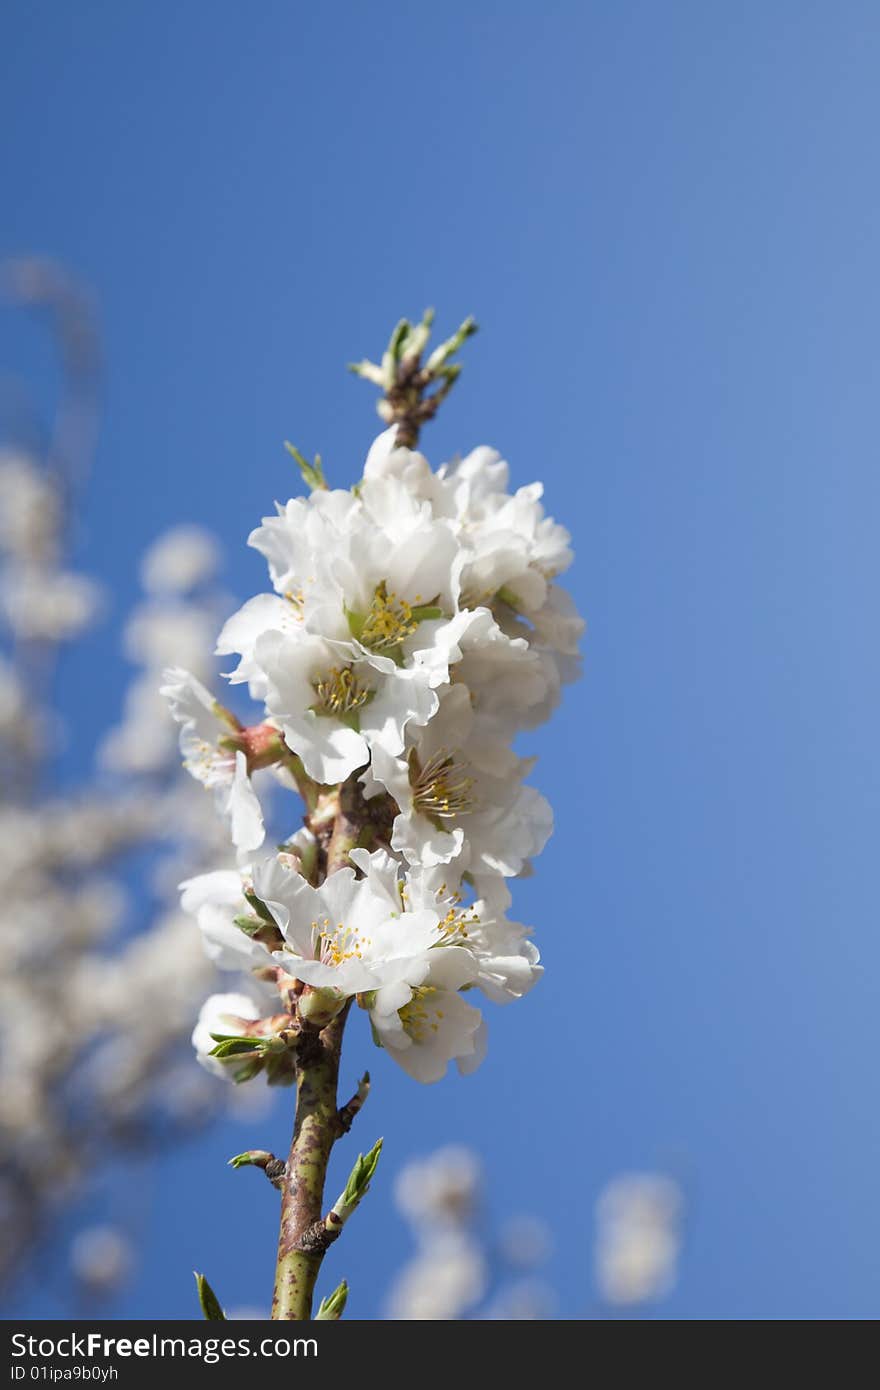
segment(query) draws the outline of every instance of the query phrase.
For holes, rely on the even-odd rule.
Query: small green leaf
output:
[[[246,1036],[238,1037],[228,1037],[212,1034],[216,1041],[216,1046],[207,1054],[221,1060],[249,1053],[259,1052],[265,1049],[266,1039]]]
[[[206,1277],[201,1273],[194,1271],[200,1305],[205,1320],[226,1320],[225,1314]]]
[[[253,1056],[253,1055],[239,1065],[233,1063],[230,1068],[232,1077],[235,1084],[242,1084],[252,1079],[264,1070],[264,1059],[261,1055]]]

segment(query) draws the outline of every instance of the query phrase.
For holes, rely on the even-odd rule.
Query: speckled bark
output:
[[[305,1038],[298,1069],[296,1120],[282,1195],[281,1217],[272,1318],[279,1320],[310,1320],[314,1289],[326,1245],[314,1240],[314,1229],[320,1223],[327,1166],[333,1144],[342,1131],[338,1116],[337,1091],[342,1038],[347,1010],[321,1033]]]

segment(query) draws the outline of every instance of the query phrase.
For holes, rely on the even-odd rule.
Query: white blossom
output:
[[[294,637],[268,631],[257,641],[256,658],[266,678],[266,715],[281,728],[288,746],[300,756],[309,775],[324,784],[338,783],[369,762],[371,747],[380,746],[395,754],[402,752],[408,724],[426,724],[439,703],[422,670],[400,670],[393,660],[376,655],[368,657],[360,646],[350,641],[332,641],[306,633]]]
[[[474,729],[474,713],[467,687],[456,683],[444,691],[437,714],[421,735],[410,731],[406,758],[394,758],[377,745],[364,783],[369,794],[382,787],[392,795],[401,811],[394,823],[391,844],[411,865],[432,866],[457,860],[467,844],[470,869],[508,876],[520,873],[527,860],[541,851],[552,829],[552,811],[541,794],[521,781],[531,768],[530,760],[518,758],[503,741],[480,736]]]
[[[236,1057],[227,1062],[211,1055],[212,1051],[216,1046],[215,1034],[239,1037],[248,1036],[249,1026],[260,1018],[260,1008],[248,995],[228,993],[211,995],[204,1003],[192,1035],[192,1041],[198,1061],[209,1072],[224,1078],[240,1064],[240,1059]]]
[[[266,836],[260,803],[250,779],[245,751],[224,746],[223,736],[229,737],[229,725],[221,708],[207,689],[191,673],[174,668],[165,672],[161,692],[168,701],[172,716],[181,725],[180,740],[185,766],[198,781],[215,790],[220,808],[228,817],[233,842],[237,849],[247,852],[257,849]]]

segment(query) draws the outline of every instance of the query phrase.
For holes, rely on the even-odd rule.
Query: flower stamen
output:
[[[468,774],[468,763],[457,760],[444,749],[440,749],[430,757],[422,767],[413,753],[410,757],[410,781],[413,792],[413,804],[415,809],[425,815],[450,820],[473,809],[475,800],[472,794],[475,779]]]
[[[394,592],[388,593],[386,581],[382,581],[376,587],[370,608],[364,620],[360,633],[360,641],[365,647],[378,652],[397,647],[417,630],[420,619],[414,615],[412,606]]]
[[[323,715],[340,718],[352,715],[366,704],[373,692],[360,681],[353,671],[351,665],[332,669],[328,674],[313,684],[317,698],[316,713]]]

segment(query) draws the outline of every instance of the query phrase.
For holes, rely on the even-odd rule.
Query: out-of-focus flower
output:
[[[125,1281],[134,1263],[131,1243],[123,1231],[109,1225],[98,1225],[83,1229],[75,1236],[71,1245],[70,1258],[71,1268],[75,1278],[91,1292],[95,1294],[106,1295],[112,1293]]]
[[[558,1303],[556,1292],[548,1282],[538,1279],[521,1279],[504,1286],[480,1315],[483,1320],[517,1321],[540,1321],[551,1320],[557,1315]]]
[[[57,643],[69,641],[79,635],[97,615],[101,601],[101,590],[94,581],[83,575],[68,572],[44,570],[29,565],[12,569],[8,568],[0,574],[0,612],[6,624],[18,639],[29,642]]]
[[[146,551],[141,566],[141,575],[144,588],[150,594],[166,595],[187,593],[213,577],[219,568],[220,555],[217,541],[211,533],[196,525],[179,525],[168,530]]]
[[[681,1244],[682,1193],[677,1183],[665,1175],[645,1173],[621,1175],[610,1181],[600,1195],[596,1209],[598,1226],[595,1257],[596,1280],[603,1300],[612,1305],[633,1305],[660,1299],[671,1291],[676,1281]]]
[[[390,1295],[389,1316],[395,1320],[458,1320],[475,1306],[484,1295],[487,1287],[488,1273],[485,1256],[479,1244],[464,1232],[452,1230],[436,1233],[425,1243],[419,1252],[400,1272]]]
[[[476,1153],[461,1145],[449,1145],[405,1164],[394,1183],[394,1202],[410,1228],[416,1244],[416,1254],[404,1264],[393,1282],[387,1300],[387,1317],[399,1320],[449,1320],[472,1317],[484,1320],[543,1320],[556,1316],[557,1300],[552,1288],[539,1278],[513,1278],[514,1272],[535,1268],[547,1259],[552,1244],[549,1231],[544,1222],[524,1214],[504,1222],[496,1237],[488,1230],[481,1200],[484,1182],[482,1165]]]
[[[448,1145],[422,1158],[412,1160],[399,1171],[394,1186],[394,1200],[401,1214],[415,1227],[467,1224],[475,1211],[482,1181],[482,1166],[476,1154],[462,1145]]]
[[[137,1142],[138,1153],[202,1122],[217,1109],[226,1091],[192,1063],[188,1044],[201,999],[216,986],[214,970],[176,901],[184,856],[188,873],[212,870],[225,837],[196,786],[180,778],[175,726],[158,691],[161,669],[176,662],[212,680],[220,595],[210,582],[219,554],[214,540],[198,528],[176,528],[159,539],[144,559],[144,578],[150,593],[125,624],[126,649],[136,664],[121,723],[105,737],[103,767],[126,774],[120,782],[96,770],[72,790],[59,791],[52,776],[65,712],[56,708],[55,674],[61,645],[79,637],[98,614],[102,593],[94,580],[71,569],[70,538],[78,488],[91,462],[97,344],[86,299],[57,266],[30,258],[3,267],[2,286],[28,306],[47,309],[60,339],[65,406],[57,420],[38,432],[47,450],[0,445],[0,874],[0,1278],[7,1278],[59,1209],[70,1212],[81,1182],[122,1145]],[[82,1232],[71,1253],[80,1278],[94,1286],[110,1284],[121,1268],[122,1232]]]
[[[502,1224],[499,1236],[499,1250],[508,1264],[518,1269],[531,1269],[546,1262],[552,1253],[553,1245],[552,1233],[547,1223],[534,1216],[521,1214],[508,1219]]]
[[[61,518],[61,505],[57,490],[37,464],[27,453],[10,448],[0,448],[0,551],[32,562],[54,548]]]

